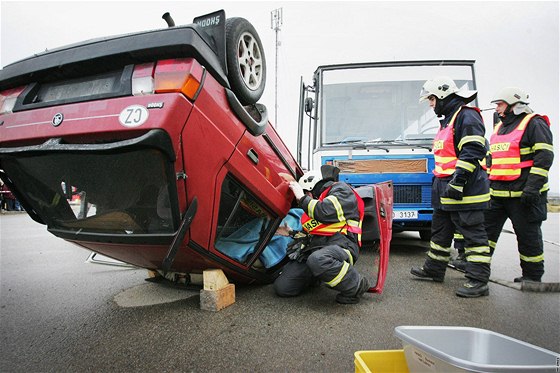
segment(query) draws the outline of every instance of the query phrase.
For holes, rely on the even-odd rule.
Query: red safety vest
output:
[[[435,176],[441,178],[450,176],[455,172],[456,164],[458,159],[455,151],[454,140],[454,122],[461,109],[459,109],[452,117],[447,126],[436,134],[433,144],[435,164],[433,172]]]
[[[497,124],[490,139],[490,149],[492,156],[492,163],[490,169],[489,176],[489,180],[512,181],[518,179],[521,174],[521,169],[533,166],[533,160],[528,160],[521,162],[521,152],[520,143],[528,123],[536,114],[530,114],[525,116],[514,130],[507,134],[499,135],[498,131],[502,124],[502,121]]]
[[[364,203],[361,197],[352,189],[353,192],[357,200],[360,219],[361,220],[357,221],[350,219],[334,223],[321,223],[310,217],[305,211],[301,218],[301,222],[304,229],[310,234],[324,236],[331,236],[339,232],[344,234],[350,232],[358,235],[358,243],[361,247],[362,224],[364,216]],[[321,194],[318,200],[323,202],[331,188],[331,186],[321,193]],[[343,215],[342,211],[339,213]]]

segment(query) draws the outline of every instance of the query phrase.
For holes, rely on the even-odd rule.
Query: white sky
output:
[[[244,17],[254,25],[264,45],[268,70],[267,87],[261,101],[269,108],[269,118],[274,121],[275,33],[271,28],[271,11],[281,7],[283,11],[283,24],[279,35],[278,82],[278,117],[277,130],[295,155],[300,76],[309,84],[317,66],[338,63],[400,60],[453,59],[475,60],[480,108],[491,108],[491,97],[503,86],[519,86],[530,94],[532,108],[538,113],[548,115],[552,123],[556,159],[549,177],[553,194],[560,194],[559,107],[559,1],[388,1],[250,1],[246,2],[230,1],[81,1],[41,2],[0,0],[1,37],[0,62],[1,67],[44,50],[92,38],[167,27],[160,15],[169,11],[178,25],[191,23],[194,17],[224,8],[228,17]],[[490,110],[484,114],[488,133],[492,126],[492,114]]]

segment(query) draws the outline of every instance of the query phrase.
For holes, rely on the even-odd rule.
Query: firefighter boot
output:
[[[459,255],[448,264],[448,266],[456,269],[460,271],[465,272],[466,267],[467,263],[465,253],[460,253]]]
[[[470,279],[465,283],[456,291],[456,295],[461,297],[470,298],[485,296],[489,295],[489,289],[487,283],[479,281],[472,279]]]
[[[362,277],[359,283],[358,288],[355,294],[350,296],[341,292],[336,295],[336,302],[343,304],[355,304],[359,303],[361,297],[370,287],[369,281],[364,277]]]
[[[423,267],[412,267],[410,273],[419,278],[424,279],[432,280],[436,282],[443,282],[444,280],[444,274],[438,274],[430,272],[429,272]]]

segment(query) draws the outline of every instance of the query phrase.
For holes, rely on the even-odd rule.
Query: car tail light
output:
[[[155,63],[145,63],[147,64],[136,65],[133,72],[132,79],[132,93],[134,96],[145,95],[154,93],[154,78],[153,78]]]
[[[192,58],[184,59],[162,60],[157,62],[154,75],[155,87],[155,93],[180,92],[193,101],[195,100],[201,87],[201,84],[204,73],[204,69]]]
[[[18,97],[24,90],[27,87],[24,86],[16,88],[10,89],[0,92],[0,115],[12,112]]]

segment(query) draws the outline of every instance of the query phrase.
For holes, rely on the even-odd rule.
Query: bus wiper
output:
[[[351,147],[354,149],[364,149],[371,148],[384,150],[389,153],[389,149],[381,146],[375,145],[376,144],[369,141],[367,142],[363,142],[363,141],[359,143],[353,143],[355,144]]]
[[[382,143],[385,144],[399,144],[404,142],[401,140],[368,140],[367,143],[368,144]]]
[[[418,144],[414,144],[400,140],[372,140],[367,143],[368,145],[371,143],[377,144],[375,143],[391,144],[404,146],[408,146],[414,148],[419,148],[426,149],[430,151],[433,149],[430,146]],[[432,138],[427,138],[430,139]]]
[[[363,143],[363,139],[350,139],[346,140],[342,139],[344,140],[329,142],[323,143],[323,145],[340,145],[358,143]]]

